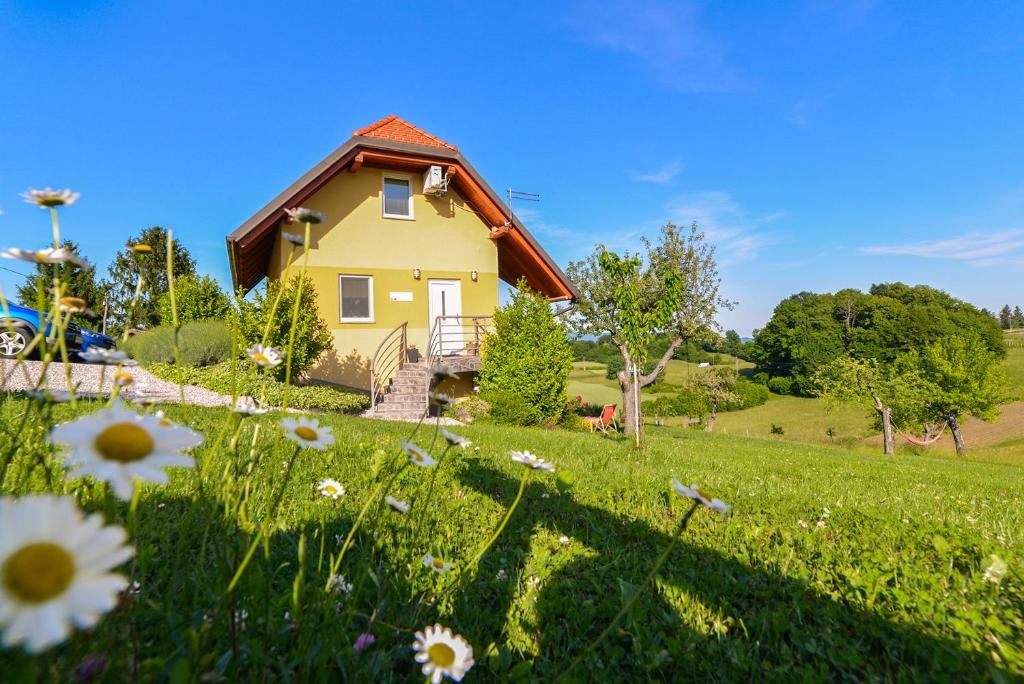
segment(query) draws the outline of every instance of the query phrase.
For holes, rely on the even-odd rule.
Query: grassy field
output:
[[[573,369],[570,373],[568,392],[571,397],[583,396],[584,400],[593,404],[621,404],[621,393],[616,380],[606,378],[606,368],[604,364],[588,361],[578,361],[573,363]],[[659,388],[666,384],[683,385],[691,374],[705,371],[696,364],[681,360],[671,359],[667,365],[660,384],[643,389],[644,399],[661,396],[668,393]],[[738,369],[752,368],[754,364],[723,354],[724,365]]]
[[[467,638],[477,661],[466,681],[550,681],[577,655],[585,656],[571,681],[984,680],[1024,676],[1023,467],[923,454],[894,458],[811,445],[652,426],[646,447],[637,453],[625,439],[545,430],[471,426],[460,429],[478,448],[451,452],[435,471],[406,467],[387,491],[414,504],[410,517],[373,507],[341,569],[352,588],[348,595],[324,593],[328,561],[396,457],[412,426],[333,416],[324,418],[339,440],[330,452],[294,451],[270,415],[246,420],[237,457],[218,442],[224,410],[166,407],[167,415],[207,435],[196,469],[173,469],[170,485],[144,487],[136,518],[102,486],[62,480],[60,468],[47,455],[43,424],[33,417],[21,434],[26,441],[3,485],[6,493],[55,488],[128,528],[139,556],[124,567],[139,588],[97,627],[35,660],[16,650],[0,651],[0,669],[6,681],[67,681],[85,656],[99,653],[109,658],[107,682],[131,679],[184,681],[422,681],[409,648],[414,630],[438,620]],[[595,653],[588,646],[644,581],[688,505],[669,488],[670,477],[701,484],[735,507],[726,519],[700,509],[653,583]],[[521,504],[478,568],[469,562],[508,511],[525,469],[509,460],[509,449],[528,449],[556,463],[557,475],[531,470]],[[271,531],[232,594],[224,591],[256,529],[269,518]],[[236,475],[248,483],[243,507],[225,506],[222,497]],[[337,502],[319,495],[315,487],[324,476],[338,479],[348,491]],[[453,561],[455,571],[437,576],[422,565],[425,552]],[[0,425],[18,425],[25,402],[0,403]],[[994,553],[1011,568],[999,584],[984,579]],[[351,645],[362,631],[376,635],[376,644],[357,655]],[[284,496],[279,514],[267,513],[278,487]],[[55,420],[68,419],[71,409],[59,406]],[[429,448],[432,427],[416,439]]]

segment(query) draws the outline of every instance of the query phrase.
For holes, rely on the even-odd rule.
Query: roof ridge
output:
[[[457,147],[395,115],[392,114],[353,132],[353,136],[361,136],[374,137],[396,141],[450,149],[457,152]]]

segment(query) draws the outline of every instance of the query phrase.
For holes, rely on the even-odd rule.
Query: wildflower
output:
[[[150,245],[143,243],[139,243],[135,244],[129,245],[129,249],[133,252],[137,254],[145,254],[152,253],[153,249]]]
[[[252,416],[264,414],[268,412],[268,408],[262,408],[251,396],[239,396],[235,402],[231,412],[245,416]]]
[[[50,187],[40,190],[31,188],[26,192],[21,194],[27,203],[34,204],[42,208],[51,208],[61,206],[69,206],[75,202],[81,194],[73,192],[69,189],[54,190]]]
[[[429,400],[432,405],[436,405],[440,407],[445,407],[450,406],[453,402],[453,398],[447,394],[441,393],[429,392],[428,395]]]
[[[422,664],[422,673],[429,677],[431,684],[439,684],[444,676],[456,681],[461,681],[466,673],[474,664],[472,647],[463,637],[453,634],[451,630],[436,624],[415,633],[416,639],[412,646],[416,654],[415,661]]]
[[[798,525],[805,529],[809,528],[809,524],[805,521],[802,519],[798,519]]]
[[[113,378],[116,385],[122,387],[126,387],[130,385],[134,382],[134,377],[129,373],[122,371],[118,371],[114,373]]]
[[[714,510],[723,514],[731,510],[731,506],[726,504],[718,498],[712,498],[707,494],[701,491],[696,484],[687,487],[681,484],[677,479],[673,478],[673,486],[677,494],[681,496],[686,496],[697,501]]]
[[[357,638],[353,646],[353,652],[360,653],[370,647],[377,640],[371,633],[361,633]]]
[[[282,237],[286,240],[292,244],[296,246],[304,246],[305,240],[303,236],[298,235],[291,233],[282,231]]]
[[[91,347],[79,353],[79,358],[88,363],[102,363],[106,365],[114,365],[118,364],[127,365],[134,365],[134,361],[130,360],[126,352],[95,347]]]
[[[77,297],[72,297],[64,297],[59,300],[60,310],[63,313],[80,313],[85,311],[87,306],[85,300]]]
[[[430,467],[438,463],[428,453],[413,443],[408,441],[402,441],[401,445],[403,450],[410,458],[410,462],[421,467]]]
[[[983,580],[998,585],[1008,570],[1008,566],[1006,562],[993,553],[990,557],[991,563],[985,570],[983,574]]]
[[[821,529],[826,527],[826,522],[823,520],[819,520],[816,524],[817,528]]]
[[[353,589],[353,585],[346,581],[345,575],[334,575],[332,574],[329,579],[330,590],[336,594],[342,594],[349,595]]]
[[[301,416],[297,419],[286,418],[278,424],[285,429],[287,438],[303,446],[323,451],[333,445],[335,440],[330,428],[326,426],[320,426],[318,420]]]
[[[91,475],[110,484],[116,495],[125,500],[131,499],[134,489],[133,478],[164,485],[169,480],[164,468],[178,466],[191,467],[194,459],[179,452],[198,446],[203,440],[202,436],[189,429],[155,415],[139,415],[127,409],[119,402],[109,408],[58,426],[51,431],[51,438],[54,442],[71,446],[66,462],[74,467],[71,476]]]
[[[409,510],[409,504],[390,495],[385,496],[385,502],[394,510],[402,514],[407,514]]]
[[[445,574],[450,569],[452,564],[444,561],[440,558],[435,557],[430,554],[426,554],[423,561],[424,566],[429,568],[437,574]]]
[[[104,525],[102,515],[94,514],[86,517],[75,505],[71,498],[46,495],[0,499],[0,529],[4,530],[0,544],[0,566],[2,573],[0,584],[0,626],[4,646],[25,645],[26,650],[36,653],[63,641],[69,636],[72,624],[80,629],[96,625],[101,615],[116,607],[118,594],[127,584],[126,578],[109,571],[133,556],[134,550],[124,544],[128,536],[122,527]]]
[[[10,248],[0,253],[0,257],[25,261],[37,264],[57,264],[67,262],[73,263],[84,269],[90,268],[90,264],[84,259],[68,249],[48,247],[40,250],[27,250],[16,248]]]
[[[79,684],[85,684],[99,678],[105,671],[109,664],[109,659],[107,655],[103,653],[90,653],[84,657],[74,671],[74,681]]]
[[[465,449],[472,445],[471,441],[464,437],[450,432],[448,430],[441,428],[441,434],[450,446],[457,446],[463,449]]]
[[[28,391],[27,394],[29,397],[38,401],[52,403],[65,403],[69,401],[71,397],[70,392],[59,390],[38,389]]]
[[[277,366],[284,360],[281,352],[269,346],[264,346],[258,343],[252,345],[247,349],[247,353],[250,359],[260,366],[266,368],[272,368]]]
[[[429,372],[431,385],[439,383],[446,379],[458,380],[458,375],[449,365],[439,364],[430,368]]]
[[[511,456],[512,460],[520,463],[532,469],[539,469],[554,473],[554,467],[552,463],[547,462],[528,451],[512,451]]]
[[[503,581],[507,579],[507,574],[504,568],[500,568],[496,574],[495,579],[498,581]]]
[[[298,222],[312,224],[317,224],[322,223],[325,218],[325,214],[303,207],[299,207],[291,209],[284,209],[289,222]]]
[[[559,542],[565,544],[570,542],[570,538],[567,536],[563,535],[559,537]]]
[[[318,490],[323,496],[336,500],[340,497],[345,494],[344,487],[338,482],[330,478],[326,478],[319,483]]]

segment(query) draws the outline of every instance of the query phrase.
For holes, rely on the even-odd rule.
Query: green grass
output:
[[[375,488],[375,472],[396,455],[411,426],[336,416],[324,417],[339,439],[334,451],[298,453],[266,549],[260,548],[229,602],[224,589],[296,450],[283,439],[272,415],[251,419],[241,441],[239,472],[251,471],[248,503],[240,513],[220,502],[236,466],[226,447],[213,444],[225,411],[165,406],[167,415],[209,435],[196,457],[206,471],[175,469],[169,486],[144,488],[133,543],[140,553],[128,570],[141,590],[95,628],[36,660],[16,651],[0,651],[0,670],[9,681],[67,680],[86,653],[105,653],[111,660],[106,680],[422,681],[409,652],[413,629],[439,621],[467,637],[478,661],[466,681],[550,681],[591,642],[643,581],[687,505],[670,491],[671,476],[703,485],[735,507],[727,519],[700,509],[653,584],[616,631],[575,672],[576,681],[988,680],[995,673],[1024,677],[1024,617],[1022,467],[925,455],[892,458],[817,446],[669,428],[650,428],[646,449],[636,453],[625,439],[542,430],[471,425],[462,430],[480,449],[451,453],[438,469],[434,495],[409,518],[374,509],[341,570],[355,587],[347,599],[322,592],[327,571],[319,561],[322,542],[328,556]],[[8,492],[52,487],[76,496],[83,507],[126,525],[126,505],[109,497],[104,487],[61,480],[58,466],[45,460],[44,427],[33,418],[4,489]],[[530,450],[555,463],[560,477],[532,472],[522,503],[478,569],[466,568],[465,586],[455,591],[456,573],[438,576],[422,567],[427,551],[464,565],[500,523],[525,471],[507,457],[512,448]],[[430,471],[409,468],[388,491],[402,498],[423,501]],[[981,577],[992,553],[1002,557],[1011,569],[999,587]],[[322,477],[338,478],[348,491],[340,501],[324,499],[314,489]],[[10,429],[27,405],[19,400],[0,403],[0,423]],[[375,633],[378,643],[357,657],[350,646],[361,631]],[[231,629],[230,610],[245,611],[246,629]],[[250,458],[249,435],[259,424],[260,437]],[[416,440],[428,447],[431,427]]]
[[[622,405],[621,391],[616,380],[606,378],[606,365],[590,361],[578,361],[573,363],[573,369],[570,373],[567,391],[570,397],[583,396],[585,402],[601,405],[611,403]],[[673,359],[668,362],[660,382],[643,390],[644,399],[672,394],[671,385],[683,385],[692,374],[702,372],[706,370],[690,362]],[[724,366],[741,369],[752,368],[753,364],[737,359],[729,355],[723,354]]]
[[[1011,392],[1016,398],[1024,400],[1024,331],[1006,335],[1008,342],[1007,356],[1004,362],[1004,369],[1011,388]]]

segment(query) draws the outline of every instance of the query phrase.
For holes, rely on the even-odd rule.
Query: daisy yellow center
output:
[[[127,422],[113,424],[105,429],[95,438],[94,447],[104,459],[126,463],[142,460],[153,452],[155,446],[152,437],[144,428],[136,424]]]
[[[418,461],[422,461],[423,460],[423,456],[417,452],[414,452],[412,456],[414,460]]]
[[[455,652],[450,646],[444,643],[435,643],[427,649],[429,657],[434,664],[442,668],[448,668],[455,662]]]
[[[299,426],[294,429],[294,434],[304,441],[317,441],[318,436],[315,430],[306,426]]]
[[[3,583],[7,592],[20,601],[26,603],[44,603],[62,594],[70,584],[75,574],[75,567],[73,559],[69,553],[56,544],[41,542],[24,546],[9,557],[3,565]]]
[[[324,486],[324,491],[328,494],[334,495],[338,490],[332,485],[328,485],[330,484]]]
[[[435,558],[431,561],[434,568],[441,569],[444,567],[444,561],[438,558]]]
[[[262,365],[266,365],[270,362],[267,356],[259,352],[254,352],[252,357],[258,364]]]
[[[37,251],[35,254],[35,259],[39,262],[45,262],[48,258],[49,255],[44,251]]]

